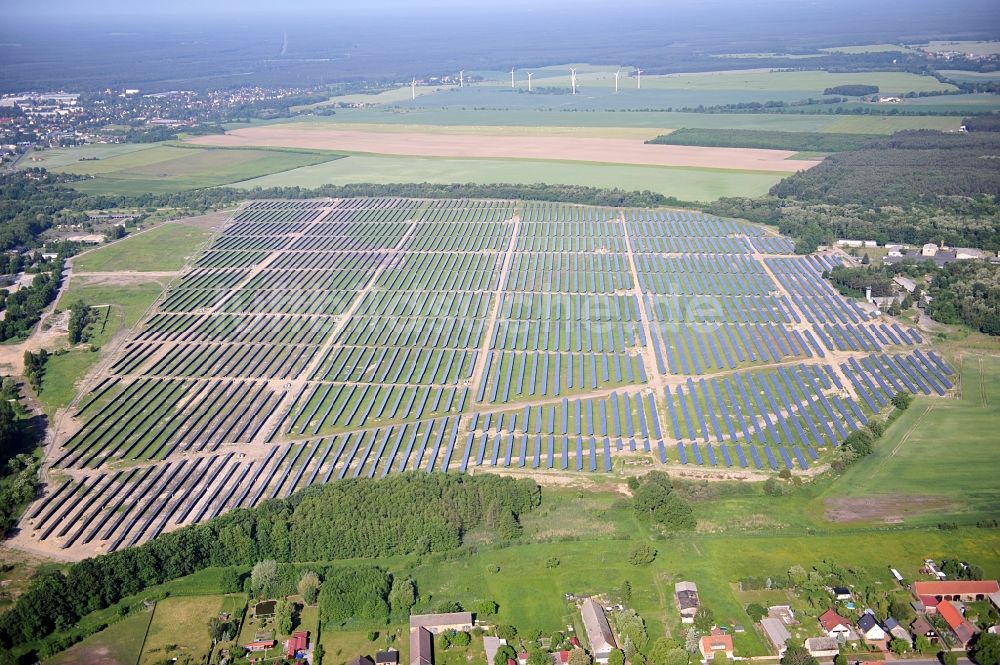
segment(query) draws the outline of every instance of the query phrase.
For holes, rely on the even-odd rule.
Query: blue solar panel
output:
[[[747,447],[749,448],[754,465],[757,469],[761,469],[763,465],[757,447],[750,445]]]
[[[778,466],[777,460],[774,456],[773,452],[769,446],[765,446],[764,451],[767,458],[768,463],[773,470],[777,470]]]
[[[747,460],[742,444],[735,444],[734,448],[736,452],[739,464],[742,468],[747,468],[748,466]]]
[[[688,464],[687,457],[685,446],[683,442],[678,442],[677,446],[679,458],[682,464]]]

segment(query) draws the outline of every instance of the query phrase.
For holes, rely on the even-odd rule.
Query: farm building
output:
[[[946,622],[957,641],[965,649],[980,630],[966,619],[960,610],[950,601],[943,601],[938,605],[938,610],[941,616]]]
[[[470,631],[474,624],[472,612],[455,612],[451,613],[410,615],[410,625],[411,631],[416,628],[424,628],[435,635],[452,630],[466,632]]]
[[[607,663],[612,650],[616,648],[616,642],[605,614],[603,608],[592,599],[587,598],[580,609],[594,662]]]
[[[410,628],[410,665],[433,665],[433,637],[431,632],[427,629],[423,627]]]
[[[711,661],[717,652],[723,652],[730,659],[734,659],[735,655],[734,653],[733,638],[729,635],[722,633],[719,629],[714,628],[711,635],[702,637],[699,643],[699,649],[703,657],[707,661]]]
[[[683,581],[675,584],[675,595],[683,623],[693,623],[695,615],[700,604],[696,583]]]
[[[838,614],[835,610],[830,609],[819,617],[819,621],[827,636],[836,638],[841,642],[852,639],[852,631],[850,622],[846,619]]]
[[[886,639],[886,631],[873,614],[867,611],[859,618],[858,627],[861,634],[866,640],[873,641],[880,641]]]
[[[913,583],[913,591],[916,596],[926,603],[926,598],[930,597],[939,601],[943,600],[969,602],[986,600],[991,594],[1000,592],[997,580],[980,581],[960,580],[951,580],[949,581],[922,581]]]
[[[840,646],[839,642],[835,638],[829,637],[813,637],[805,640],[804,646],[813,657],[818,658],[828,658],[836,656],[839,652]]]
[[[768,617],[761,620],[760,623],[762,629],[774,648],[775,652],[778,656],[783,656],[786,650],[786,643],[792,636],[780,619]]]

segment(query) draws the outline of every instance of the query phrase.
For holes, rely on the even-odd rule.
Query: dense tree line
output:
[[[869,143],[883,137],[872,134],[862,134],[807,132],[794,132],[762,130],[717,129],[683,128],[668,134],[658,136],[645,142],[655,144],[772,149],[800,151],[833,152],[858,149]]]
[[[36,274],[30,287],[20,289],[13,293],[7,293],[4,302],[6,313],[4,319],[0,323],[0,341],[27,336],[33,327],[39,320],[43,311],[55,298],[58,293],[62,275],[63,262],[60,257],[52,261],[44,261],[38,265],[41,271]]]
[[[879,87],[874,85],[852,84],[845,84],[826,88],[823,93],[825,95],[839,95],[853,97],[858,97],[877,94],[879,91]]]
[[[247,566],[268,558],[279,562],[314,561],[377,557],[448,550],[459,546],[467,530],[485,526],[486,514],[497,506],[515,518],[541,504],[540,487],[530,479],[515,480],[492,475],[472,476],[416,473],[396,475],[381,480],[354,479],[308,488],[288,498],[266,502],[252,509],[234,511],[206,523],[187,527],[164,535],[143,545],[82,561],[62,571],[49,571],[36,578],[14,606],[0,617],[0,649],[44,637],[55,630],[71,626],[87,613],[108,606],[147,587],[183,576],[209,566]]]
[[[82,300],[78,300],[70,306],[70,316],[68,324],[68,335],[70,344],[77,344],[86,340],[88,336],[87,327],[96,320],[96,312]]]
[[[199,124],[192,126],[151,126],[143,125],[129,128],[124,136],[126,143],[153,143],[178,139],[181,134],[198,136],[225,133],[225,129],[220,125]]]
[[[1000,335],[1000,265],[977,261],[958,261],[949,264],[935,274],[928,292],[932,299],[927,306],[927,313],[936,320],[951,324],[964,323],[981,332],[992,335]]]
[[[963,124],[968,132],[1000,132],[1000,114],[989,115],[970,117],[964,119]]]
[[[330,570],[324,579],[319,594],[319,604],[320,620],[324,625],[337,625],[353,619],[374,623],[387,623],[390,616],[389,594],[390,590],[390,576],[380,568],[372,566],[355,566],[347,568],[339,568]]]
[[[37,487],[37,475],[39,460],[32,452],[35,444],[35,439],[24,418],[23,409],[18,401],[19,396],[17,384],[12,377],[0,377],[0,536],[13,527],[19,514],[25,505],[35,498]]]

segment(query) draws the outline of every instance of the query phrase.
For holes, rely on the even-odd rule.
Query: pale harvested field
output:
[[[306,129],[294,127],[264,126],[240,129],[221,135],[198,137],[191,141],[200,145],[225,146],[285,147],[338,150],[351,152],[431,157],[466,158],[537,159],[658,166],[688,167],[779,172],[792,172],[809,168],[820,162],[804,160],[789,160],[795,153],[791,151],[660,145],[649,145],[638,139],[542,137],[479,136],[408,133],[385,134],[378,132]]]

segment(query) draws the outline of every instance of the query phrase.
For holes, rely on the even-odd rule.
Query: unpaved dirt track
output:
[[[730,169],[776,172],[794,172],[815,166],[818,161],[788,159],[797,153],[793,151],[647,144],[638,139],[551,137],[478,136],[413,133],[388,133],[274,126],[240,128],[226,134],[199,137],[189,140],[198,145],[229,147],[243,146],[307,148],[393,155],[460,158],[527,159],[561,160],[638,165]]]

